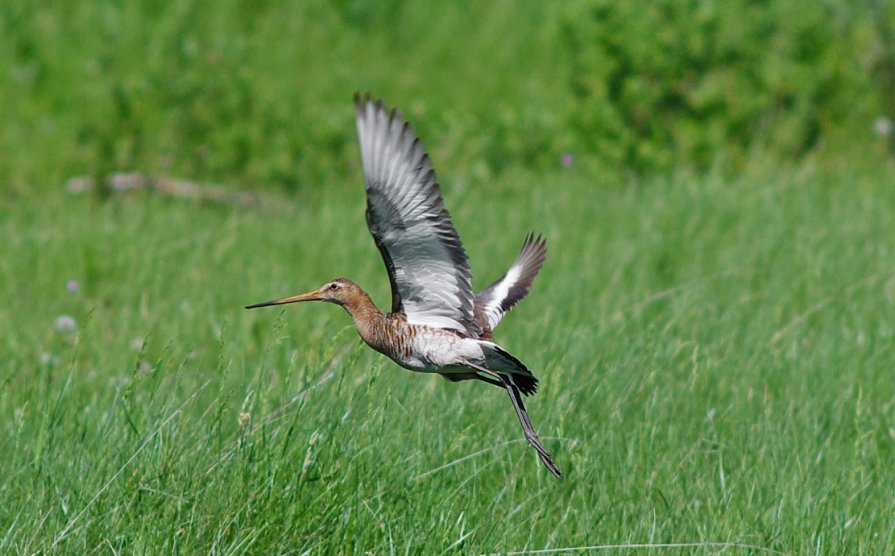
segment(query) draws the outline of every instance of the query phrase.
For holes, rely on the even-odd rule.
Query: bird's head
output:
[[[360,289],[355,283],[348,279],[344,278],[338,278],[325,284],[316,290],[301,294],[246,306],[247,309],[292,303],[310,301],[323,301],[333,303],[344,306],[352,301],[357,295]]]

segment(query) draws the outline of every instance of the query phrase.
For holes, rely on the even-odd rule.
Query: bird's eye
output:
[[[333,283],[330,285],[330,289],[333,290],[335,290],[339,288],[339,284],[337,283]]]

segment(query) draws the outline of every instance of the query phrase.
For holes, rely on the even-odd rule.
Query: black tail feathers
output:
[[[523,363],[514,356],[496,344],[492,344],[489,355],[489,368],[500,373],[506,377],[526,396],[534,395],[537,391],[539,381]]]
[[[508,375],[510,380],[515,384],[522,394],[529,396],[534,395],[537,391],[539,382],[537,378],[530,374],[529,375],[517,374]]]

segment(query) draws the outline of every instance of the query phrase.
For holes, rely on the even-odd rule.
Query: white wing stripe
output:
[[[510,290],[516,283],[521,275],[521,265],[515,263],[509,270],[503,279],[495,285],[491,298],[484,308],[489,322],[489,327],[493,330],[498,324],[504,314],[500,311],[500,306],[504,299],[508,297]]]
[[[527,294],[532,282],[538,273],[544,262],[546,255],[546,243],[540,235],[536,238],[530,233],[513,264],[503,277],[477,295],[475,301],[475,313],[477,322],[488,331],[493,331],[506,313],[522,300]]]

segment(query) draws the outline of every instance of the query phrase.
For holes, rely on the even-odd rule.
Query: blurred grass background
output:
[[[895,447],[895,247],[892,114],[895,110],[895,12],[890,2],[614,2],[520,3],[197,2],[17,2],[0,4],[0,238],[0,477],[0,553],[490,553],[605,545],[695,543],[676,553],[888,553],[895,542],[892,454]],[[524,443],[508,402],[498,390],[406,373],[360,344],[346,316],[329,305],[246,312],[243,304],[306,290],[338,275],[352,276],[384,307],[389,289],[380,258],[366,230],[351,94],[368,90],[403,110],[431,153],[450,209],[470,256],[479,289],[503,273],[528,229],[543,231],[551,244],[548,261],[530,296],[498,329],[498,339],[532,367],[544,383],[528,409],[567,478],[554,482]],[[121,192],[102,185],[124,172],[258,193],[258,202],[200,201],[160,190]],[[75,195],[65,187],[93,180],[92,194]]]
[[[399,105],[423,135],[440,130],[436,152],[474,177],[489,179],[508,168],[554,168],[562,152],[577,154],[581,166],[607,182],[682,167],[704,170],[720,163],[733,172],[743,170],[757,153],[785,163],[812,153],[866,157],[892,149],[892,134],[875,139],[873,123],[895,110],[895,16],[890,2],[751,1],[622,3],[608,1],[459,3],[437,7],[421,2],[308,1],[292,3],[194,0],[186,2],[14,2],[0,7],[3,42],[0,46],[3,171],[8,187],[26,189],[58,183],[74,175],[132,169],[242,186],[304,189],[349,182],[356,168],[352,113],[344,108],[355,90],[369,90]]]

